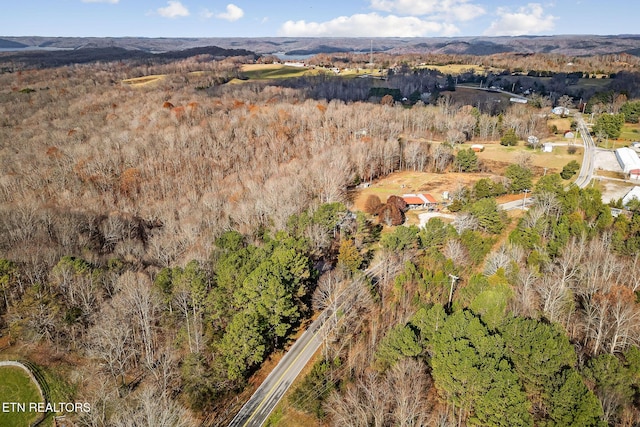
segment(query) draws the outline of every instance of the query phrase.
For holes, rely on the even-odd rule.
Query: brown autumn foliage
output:
[[[384,224],[388,226],[395,226],[403,224],[405,219],[404,212],[398,208],[396,204],[390,203],[392,204],[387,203],[387,204],[381,206],[377,212],[378,220],[380,224]]]
[[[387,205],[392,205],[396,207],[399,211],[404,212],[407,210],[407,204],[403,198],[395,195],[392,195],[388,197],[387,201]]]
[[[307,101],[299,90],[266,86],[257,91],[252,84],[214,88],[209,92],[192,88],[205,83],[215,73],[225,74],[225,66],[183,62],[161,66],[135,66],[116,64],[87,65],[0,75],[0,81],[7,90],[2,92],[1,158],[4,166],[0,184],[0,200],[3,217],[1,254],[31,265],[43,262],[44,268],[64,254],[80,253],[77,237],[49,233],[62,211],[89,218],[111,212],[130,213],[148,220],[159,219],[165,227],[153,231],[138,261],[148,265],[163,266],[192,258],[207,259],[214,237],[230,226],[248,234],[268,223],[283,228],[288,217],[318,203],[345,200],[345,189],[357,176],[368,181],[399,169],[429,170],[435,166],[429,144],[413,140],[420,138],[433,138],[446,131],[447,116],[460,122],[460,116],[470,112],[452,104],[405,109],[387,108],[367,103],[349,105],[339,102]],[[138,77],[147,73],[167,75],[151,85],[134,86],[119,84],[120,79]],[[209,75],[190,76],[187,84],[181,75],[199,67],[210,68]],[[409,140],[402,161],[397,140],[402,133]],[[9,88],[34,87],[36,92],[22,93]],[[355,131],[366,129],[366,138],[359,138]],[[111,254],[91,255],[99,262]],[[101,248],[99,233],[91,236]],[[28,234],[16,231],[29,227]],[[44,250],[50,255],[33,255]],[[174,107],[159,108],[169,102]],[[489,138],[495,130],[482,135]]]
[[[108,63],[0,74],[0,258],[8,258],[20,266],[21,277],[12,281],[5,294],[9,323],[29,325],[22,338],[27,343],[42,343],[51,351],[99,359],[101,368],[86,361],[79,376],[104,382],[105,391],[82,383],[81,390],[112,401],[111,412],[126,400],[118,386],[110,389],[106,385],[144,377],[143,382],[158,384],[163,394],[158,401],[180,391],[180,360],[185,354],[174,343],[186,340],[180,322],[187,322],[187,339],[197,338],[201,325],[186,301],[171,301],[172,310],[183,315],[172,326],[159,323],[159,296],[150,291],[152,281],[162,267],[182,266],[192,259],[209,261],[215,237],[232,228],[251,236],[266,228],[285,229],[290,216],[326,202],[348,202],[346,190],[358,177],[369,181],[400,169],[444,171],[450,161],[450,153],[423,141],[444,138],[451,129],[464,134],[476,122],[471,109],[445,100],[437,105],[392,108],[366,103],[308,100],[300,90],[259,85],[214,86],[209,90],[195,90],[225,79],[238,68],[235,62],[193,60],[157,65]],[[597,347],[616,350],[636,331],[624,329],[625,306],[615,305],[617,295],[598,288],[607,298],[594,298],[606,311],[613,325],[620,316],[620,333],[610,333]],[[98,267],[112,266],[100,279],[54,268],[65,255],[80,257]],[[391,196],[385,205],[377,204],[380,221],[389,225],[403,224],[406,206],[400,197]],[[525,119],[537,111],[517,106],[506,111],[503,120],[524,134],[538,128],[539,121]],[[373,331],[352,347],[353,366],[365,366],[384,330]],[[483,114],[478,117],[478,139],[497,139],[500,130],[498,118]],[[146,86],[121,85],[120,80],[152,74],[166,74],[166,78]],[[43,287],[58,297],[55,301],[39,301],[37,292]],[[370,382],[384,388],[390,376]],[[402,153],[398,143],[401,134],[408,141]],[[76,323],[71,321],[77,308],[82,312]],[[356,131],[366,129],[366,137],[357,138]],[[546,307],[535,307],[531,312],[546,311]],[[194,352],[202,345],[194,340]],[[28,86],[34,92],[20,92]],[[407,390],[397,396],[412,394]]]
[[[380,199],[377,195],[372,194],[367,197],[367,198],[365,202],[365,206],[364,207],[366,212],[370,214],[377,214],[378,211],[382,205],[382,203]]]

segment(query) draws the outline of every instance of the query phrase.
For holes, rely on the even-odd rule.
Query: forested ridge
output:
[[[633,206],[615,218],[596,188],[567,187],[565,176],[533,170],[527,156],[515,157],[511,165],[479,161],[472,150],[458,150],[457,143],[520,140],[553,132],[541,113],[551,100],[539,95],[537,105],[514,104],[497,110],[458,103],[444,90],[431,99],[403,105],[389,97],[367,99],[375,81],[322,76],[303,86],[300,81],[226,83],[239,76],[242,57],[216,61],[202,56],[165,64],[102,63],[0,73],[0,315],[2,356],[27,358],[43,366],[63,383],[58,398],[92,402],[92,412],[71,415],[78,425],[224,425],[239,407],[238,396],[267,359],[278,357],[315,312],[336,305],[335,293],[350,293],[349,305],[335,311],[322,351],[309,374],[299,380],[286,402],[287,411],[300,411],[320,425],[577,425],[636,425],[640,415],[640,329],[639,282],[640,210]],[[405,207],[397,199],[372,200],[364,213],[353,208],[354,188],[401,170],[421,172],[492,172],[494,176],[455,190],[449,208],[456,220],[431,219],[423,228],[402,225]],[[633,96],[612,86],[589,103],[589,109],[631,115],[637,112]],[[385,82],[405,95],[435,87],[438,79],[406,66]],[[520,216],[508,215],[497,206],[496,196],[533,189],[534,205]],[[161,76],[152,84],[124,84],[126,78]],[[634,74],[622,73],[620,82],[634,81]],[[600,131],[608,132],[610,119],[602,119]]]

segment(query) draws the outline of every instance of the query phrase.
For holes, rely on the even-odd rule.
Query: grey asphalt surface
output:
[[[262,426],[279,401],[299,374],[322,344],[321,330],[327,317],[326,310],[313,322],[294,344],[274,369],[229,424],[230,427],[243,426],[252,426],[257,427]]]
[[[577,128],[579,131],[584,143],[584,153],[583,160],[579,174],[575,182],[576,185],[581,188],[585,188],[590,182],[593,176],[595,161],[595,153],[596,149],[595,144],[581,115],[579,113],[573,116],[575,117],[577,124]]]

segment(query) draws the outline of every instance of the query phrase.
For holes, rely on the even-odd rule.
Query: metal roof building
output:
[[[640,159],[635,151],[627,147],[623,147],[615,150],[616,157],[619,163],[622,168],[624,173],[628,173],[632,170],[636,169],[640,169]]]
[[[640,186],[636,186],[632,189],[623,197],[622,202],[624,206],[628,206],[627,205],[633,198],[640,200]]]

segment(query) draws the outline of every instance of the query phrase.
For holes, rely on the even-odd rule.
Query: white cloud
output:
[[[533,34],[539,34],[544,32],[554,30],[554,22],[558,19],[551,15],[544,15],[544,8],[538,3],[530,3],[525,6],[520,7],[516,12],[512,12],[510,9],[501,7],[497,9],[498,20],[493,22],[490,26],[484,33],[484,35],[497,36],[513,36]]]
[[[450,21],[468,21],[476,18],[486,13],[485,9],[478,5],[469,2],[469,0],[370,0],[371,8],[379,11],[396,13],[401,15],[418,16],[430,16],[433,18]]]
[[[80,0],[84,3],[106,3],[115,4],[119,3],[119,0]]]
[[[203,18],[208,19],[213,17],[214,15],[214,13],[210,11],[206,8],[205,8],[201,10],[200,15]]]
[[[279,31],[280,35],[284,36],[311,37],[315,36],[334,37],[416,37],[436,34],[450,36],[460,32],[454,24],[424,20],[417,17],[400,17],[392,15],[382,16],[376,13],[368,14],[358,14],[350,16],[343,16],[324,22],[288,21],[283,24]]]
[[[226,20],[232,22],[238,20],[244,16],[244,11],[239,7],[233,4],[228,4],[226,7],[226,12],[222,13],[216,15],[217,18]]]
[[[169,0],[167,7],[157,9],[157,13],[162,16],[168,18],[186,17],[190,14],[188,10],[181,2],[177,1]]]

